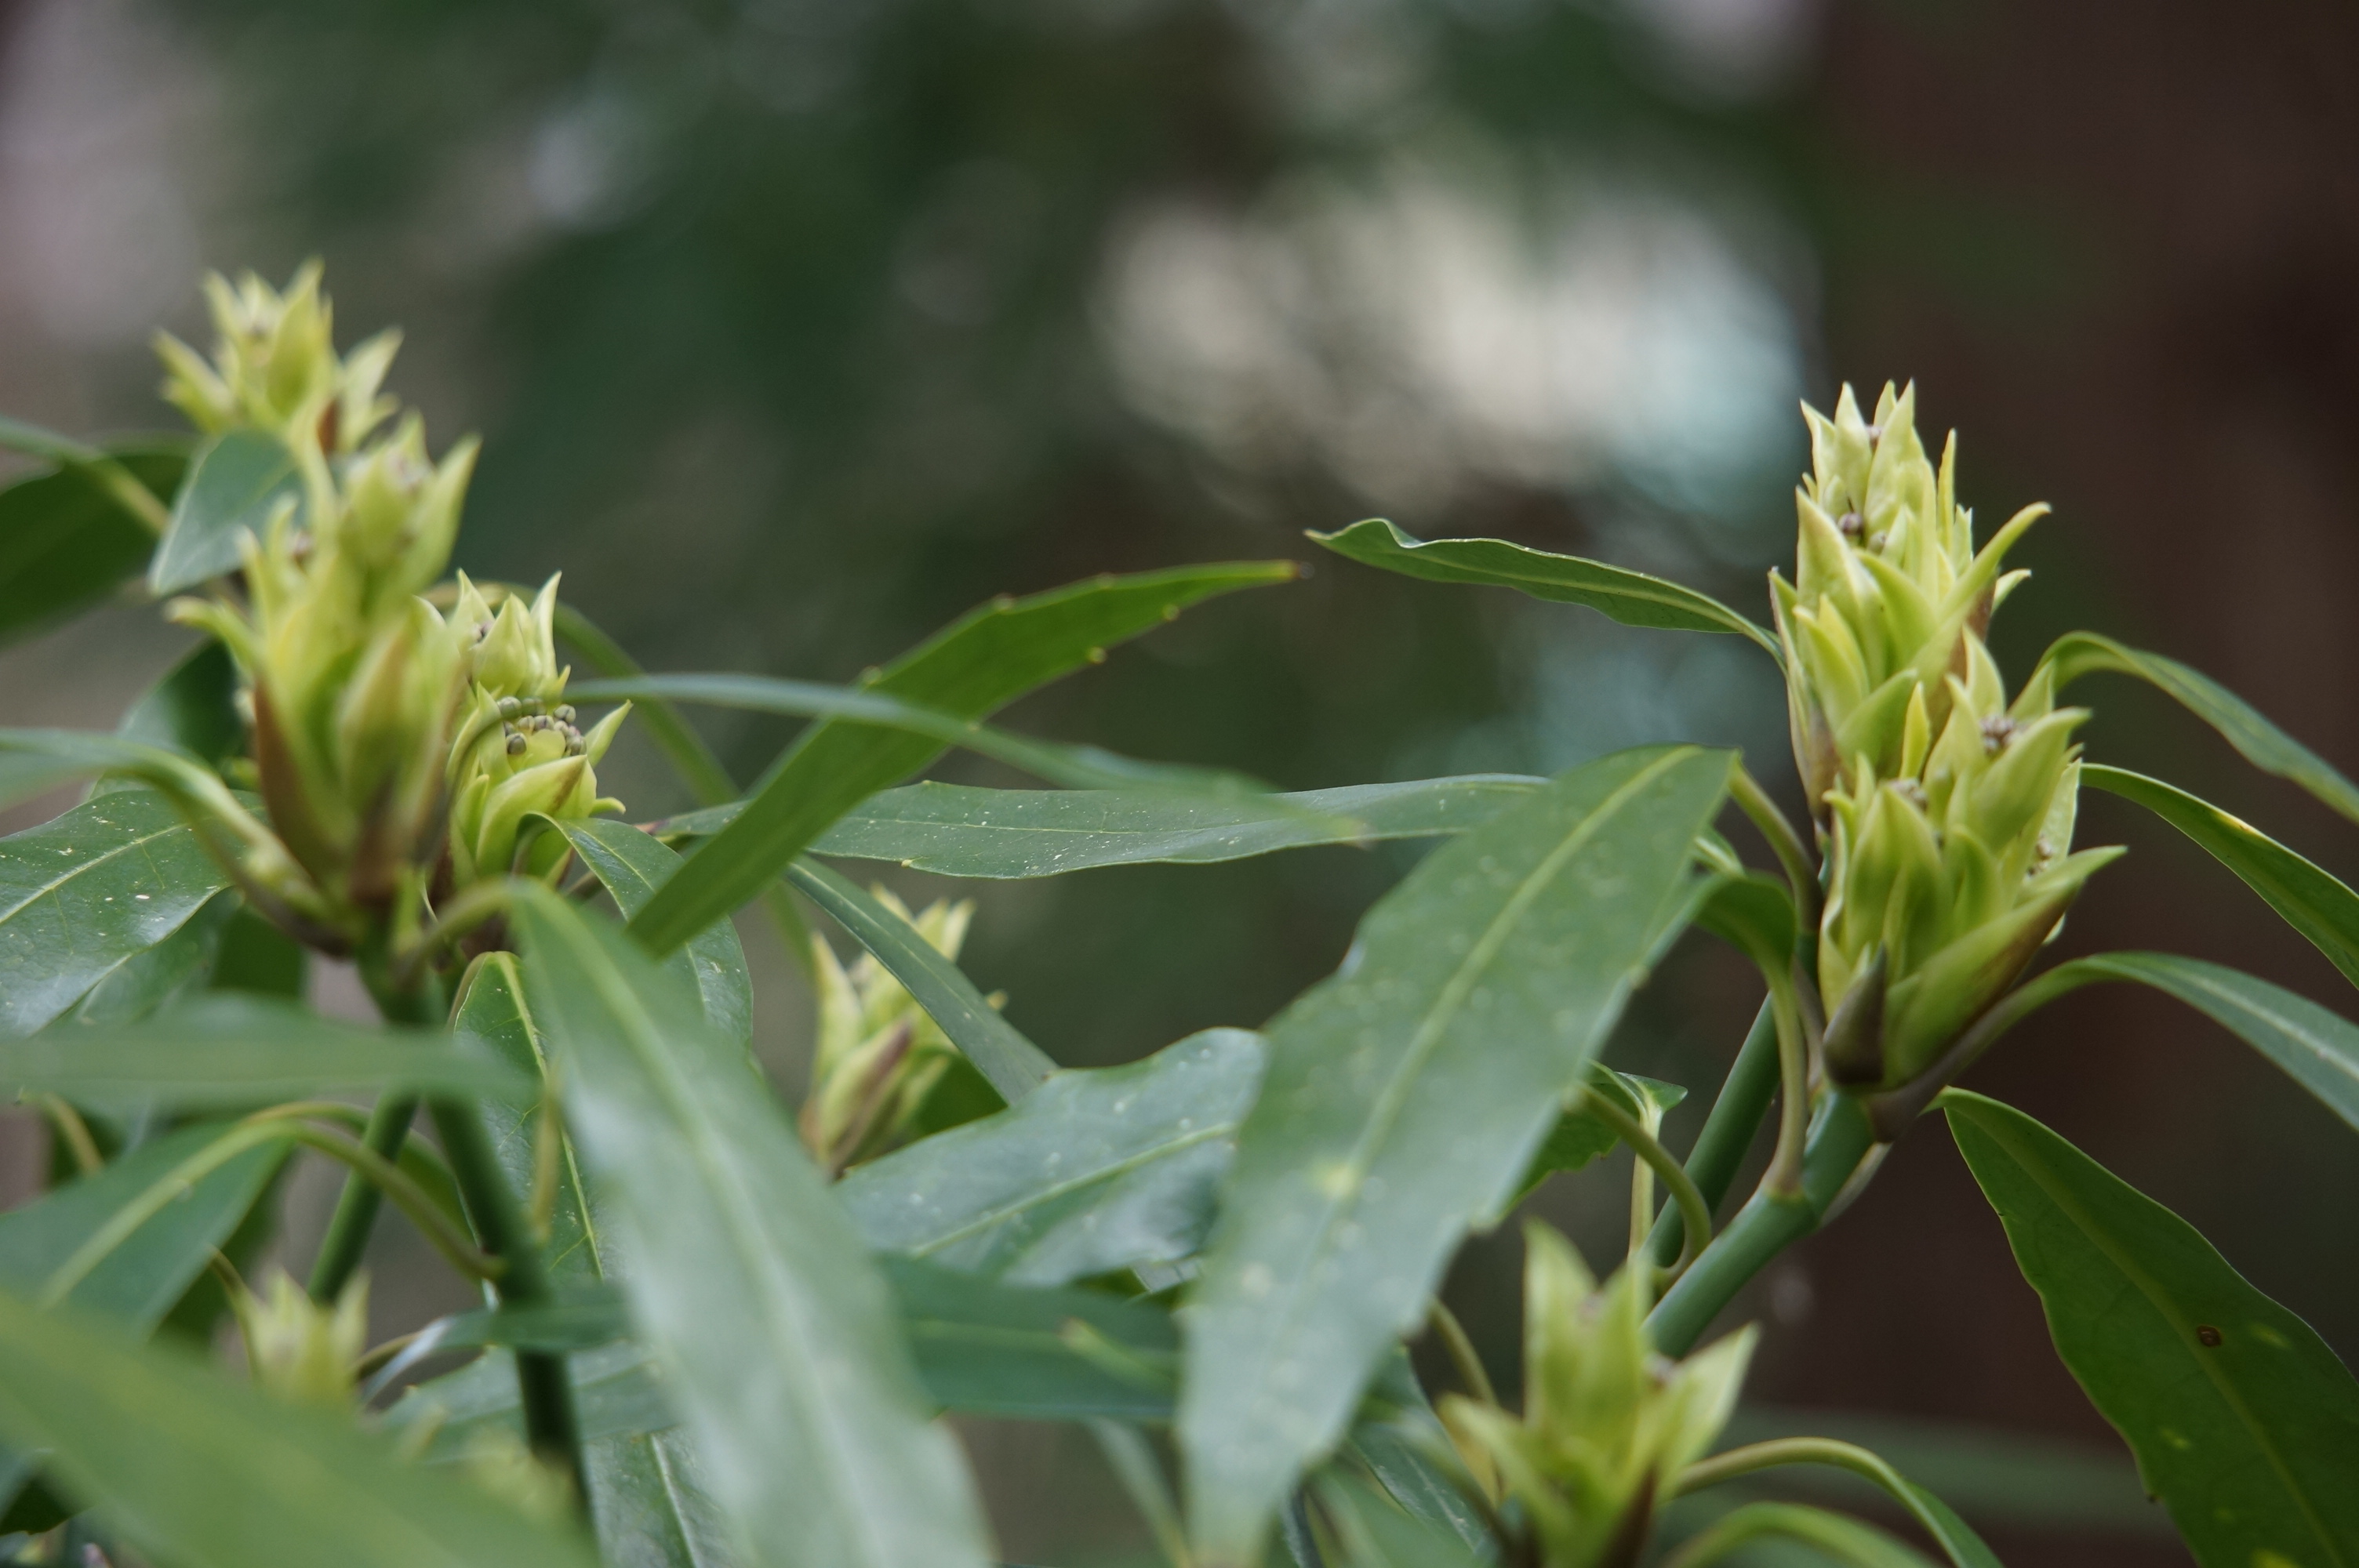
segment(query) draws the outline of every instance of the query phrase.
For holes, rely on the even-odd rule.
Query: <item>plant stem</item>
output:
[[[1834,1440],[1816,1437],[1797,1437],[1764,1442],[1725,1452],[1692,1465],[1680,1474],[1675,1494],[1684,1494],[1772,1467],[1800,1464],[1815,1464],[1851,1471],[1881,1487],[1930,1534],[1946,1544],[1949,1533],[1941,1519],[1927,1506],[1922,1493],[1887,1462],[1868,1449]]]
[[[355,1173],[348,1177],[325,1232],[307,1286],[315,1302],[333,1303],[361,1264],[383,1197],[379,1189]],[[420,1103],[416,1096],[397,1093],[379,1099],[362,1138],[362,1147],[388,1163],[396,1162]]]
[[[1780,1099],[1778,1141],[1764,1181],[1764,1190],[1788,1195],[1799,1191],[1810,1112],[1809,1045],[1803,1034],[1793,983],[1787,972],[1773,965],[1763,967],[1769,989],[1769,1005],[1777,1035]]]
[[[104,1166],[104,1159],[85,1120],[69,1102],[54,1093],[46,1093],[38,1097],[38,1104],[73,1159],[78,1173],[84,1175],[93,1174]]]
[[[429,1106],[433,1120],[470,1220],[484,1247],[508,1264],[495,1286],[502,1305],[548,1304],[556,1298],[537,1240],[527,1224],[486,1134],[478,1108],[464,1101],[438,1098]],[[546,1460],[562,1467],[571,1477],[577,1504],[587,1510],[589,1495],[574,1397],[564,1354],[518,1348],[515,1358],[527,1444]]]
[[[1430,1315],[1430,1325],[1439,1336],[1467,1394],[1495,1409],[1498,1402],[1494,1386],[1463,1326],[1439,1296],[1434,1297]]]
[[[1718,1208],[1756,1137],[1778,1081],[1777,1037],[1772,1010],[1765,1000],[1685,1163],[1685,1172],[1702,1197],[1708,1211]],[[1669,1267],[1681,1252],[1686,1226],[1675,1206],[1659,1216],[1650,1240],[1651,1258],[1658,1265]]]
[[[1865,1108],[1851,1095],[1830,1095],[1807,1143],[1799,1191],[1780,1195],[1767,1182],[1663,1297],[1647,1321],[1657,1347],[1667,1356],[1682,1357],[1729,1301],[1779,1251],[1816,1228],[1846,1187],[1875,1144],[1874,1132]]]
[[[1711,1239],[1711,1214],[1701,1192],[1687,1173],[1647,1128],[1603,1094],[1589,1093],[1583,1108],[1614,1130],[1617,1136],[1633,1149],[1639,1160],[1663,1179],[1683,1220],[1684,1241],[1673,1269],[1674,1275],[1689,1267]]]
[[[1799,925],[1808,930],[1816,928],[1820,886],[1804,842],[1780,808],[1746,770],[1740,765],[1734,771],[1731,788],[1735,803],[1761,833],[1783,870],[1792,893]]]

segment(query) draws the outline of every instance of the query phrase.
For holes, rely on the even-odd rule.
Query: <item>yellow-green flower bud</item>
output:
[[[277,436],[301,456],[334,457],[356,450],[396,405],[378,392],[398,344],[397,332],[383,332],[340,359],[332,347],[332,307],[319,288],[321,268],[316,260],[299,269],[283,295],[249,272],[235,286],[215,274],[205,284],[217,341],[211,363],[169,334],[159,334],[156,347],[168,370],[163,395],[207,435],[250,427]]]
[[[1914,386],[1899,392],[1886,386],[1873,424],[1862,418],[1851,387],[1843,387],[1832,419],[1805,407],[1812,436],[1813,469],[1796,492],[1799,528],[1795,580],[1771,573],[1772,601],[1787,660],[1793,745],[1815,816],[1823,822],[1828,791],[1850,780],[1854,761],[1864,754],[1886,778],[1910,773],[1902,756],[1914,706],[1922,704],[1919,735],[1937,734],[1948,714],[1944,676],[1962,667],[1964,638],[1983,632],[1994,609],[2027,574],[2000,572],[2006,552],[2048,508],[2036,504],[2018,513],[1979,551],[1974,548],[1971,512],[1956,504],[1954,434],[1936,471],[1914,429]]]
[[[281,1270],[270,1281],[266,1301],[238,1285],[232,1292],[232,1305],[243,1335],[250,1376],[260,1389],[291,1402],[348,1407],[354,1393],[354,1369],[365,1346],[367,1287],[366,1275],[355,1275],[331,1308],[318,1304]]]
[[[834,1172],[888,1150],[904,1136],[926,1098],[958,1056],[954,1046],[901,984],[870,956],[863,955],[846,969],[822,938],[812,938],[818,992],[818,1032],[810,1087],[799,1118],[801,1135],[815,1158]],[[956,959],[971,923],[974,903],[939,901],[915,917],[888,890],[874,888],[877,900],[911,925],[945,957]]]
[[[1568,1241],[1536,1223],[1527,1227],[1526,1390],[1521,1420],[1488,1404],[1451,1395],[1443,1402],[1443,1419],[1494,1465],[1506,1490],[1521,1504],[1548,1568],[1581,1568],[1638,1561],[1657,1508],[1675,1492],[1680,1473],[1710,1452],[1733,1412],[1756,1336],[1750,1326],[1675,1363],[1656,1352],[1643,1325],[1649,1299],[1641,1273],[1625,1268],[1600,1288]]]

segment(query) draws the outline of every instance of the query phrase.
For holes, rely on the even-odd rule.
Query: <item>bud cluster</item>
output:
[[[2047,509],[2027,506],[1976,551],[1971,513],[1956,503],[1954,434],[1936,471],[1913,427],[1914,393],[1886,386],[1871,424],[1845,386],[1832,419],[1809,409],[1815,465],[1797,492],[1800,529],[1794,583],[1771,574],[1778,633],[1787,657],[1792,741],[1829,860],[1816,977],[1827,1011],[1826,1065],[1838,1083],[1890,1089],[1918,1076],[2019,976],[2090,875],[2119,850],[2070,853],[2079,780],[2075,732],[2088,710],[2055,708],[2050,683],[2039,678],[2010,702],[1983,638],[1994,610],[2028,573],[2001,571],[2005,553]]]
[[[256,1385],[276,1397],[292,1402],[349,1407],[354,1395],[354,1372],[365,1345],[368,1287],[365,1274],[355,1275],[332,1305],[316,1302],[281,1269],[270,1281],[266,1297],[255,1295],[242,1282],[232,1287],[231,1304],[244,1340],[249,1374]]]
[[[1677,1363],[1657,1353],[1644,1325],[1650,1297],[1643,1269],[1625,1268],[1600,1288],[1569,1242],[1544,1226],[1527,1229],[1525,1400],[1520,1421],[1492,1405],[1453,1396],[1444,1400],[1444,1420],[1494,1467],[1536,1533],[1545,1568],[1585,1568],[1638,1561],[1657,1508],[1673,1493],[1681,1472],[1711,1451],[1733,1412],[1757,1334],[1749,1326]]]
[[[807,1147],[829,1170],[839,1171],[892,1147],[908,1135],[928,1097],[961,1055],[938,1025],[875,957],[864,954],[846,969],[823,939],[812,938],[818,996],[818,1029],[810,1088],[800,1113],[800,1130]],[[934,949],[953,961],[961,949],[973,914],[973,901],[937,902],[914,917],[891,892],[878,886],[873,896],[913,926]]]
[[[376,393],[396,345],[389,333],[339,360],[315,265],[281,294],[256,279],[209,285],[220,340],[210,365],[168,339],[167,395],[210,432],[252,428],[283,440],[306,477],[304,502],[283,501],[260,533],[241,539],[244,604],[228,592],[174,601],[169,613],[222,639],[240,665],[254,739],[254,781],[266,804],[277,845],[250,851],[245,874],[303,921],[312,939],[353,944],[393,912],[409,919],[422,897],[515,871],[553,871],[562,846],[518,854],[525,817],[620,808],[598,796],[592,768],[623,717],[620,709],[585,736],[558,702],[567,676],[554,657],[555,578],[528,606],[510,595],[494,600],[462,577],[448,616],[426,597],[446,570],[476,451],[471,438],[434,463],[417,415],[371,438],[395,405]]]

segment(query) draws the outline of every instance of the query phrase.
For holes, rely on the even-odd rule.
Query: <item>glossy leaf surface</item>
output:
[[[1055,1062],[1002,1017],[954,963],[932,946],[916,928],[832,870],[805,860],[788,868],[788,881],[841,925],[895,977],[1006,1102],[1013,1103],[1032,1092],[1056,1070]]]
[[[914,1258],[887,1256],[879,1261],[892,1287],[920,1379],[934,1403],[948,1410],[1012,1418],[1066,1420],[1097,1417],[1135,1421],[1169,1421],[1177,1373],[1178,1336],[1165,1308],[1087,1290],[1021,1287],[981,1279]]]
[[[1103,867],[1161,862],[1212,863],[1297,848],[1450,835],[1472,828],[1527,795],[1542,781],[1513,775],[1478,775],[1229,799],[1158,793],[994,790],[929,782],[880,794],[853,809],[813,846],[819,854],[891,861],[939,874],[980,879],[1038,878]]]
[[[1189,605],[1216,594],[1288,580],[1296,571],[1290,563],[1247,563],[1094,579],[1023,600],[998,600],[967,616],[883,670],[869,688],[963,719],[981,719],[1018,696],[1102,656],[1105,648],[1160,625]],[[846,810],[876,791],[898,783],[941,753],[943,743],[932,738],[842,719],[827,719],[809,729],[767,775],[737,819],[705,846],[632,922],[632,935],[652,951],[664,953],[760,892]]]
[[[1212,1030],[1189,1037],[1125,1067],[1060,1071],[1009,1109],[929,1138],[851,1172],[835,1191],[869,1245],[1013,1282],[1052,1286],[1144,1264],[1177,1261],[1194,1253],[1212,1219],[1216,1185],[1230,1162],[1236,1128],[1254,1100],[1266,1054],[1261,1038],[1245,1030]]]
[[[41,826],[0,840],[0,1035],[27,1035],[49,1022],[127,959],[164,940],[227,885],[227,877],[168,801],[152,790],[122,790],[96,797]]]
[[[487,1056],[462,1051],[440,1032],[368,1029],[325,1019],[291,1001],[222,992],[201,997],[142,1022],[114,1027],[92,1025],[0,1044],[0,1087],[59,1092],[77,1101],[121,1105],[149,1100],[173,1107],[238,1107],[311,1098],[336,1091],[440,1090],[462,1094],[532,1095],[534,1085]]]
[[[1940,1100],[1960,1149],[2005,1226],[2018,1265],[2041,1298],[2060,1355],[2097,1407],[2131,1444],[2148,1490],[2160,1498],[2204,1568],[2349,1562],[2359,1525],[2359,1385],[2309,1325],[2253,1287],[2190,1225],[2110,1173],[2038,1121],[1994,1100],[1951,1089]]]
[[[626,920],[637,913],[683,861],[676,851],[635,827],[610,818],[557,822],[584,866],[597,877]],[[752,1036],[752,991],[742,945],[733,922],[725,916],[717,920],[665,959],[666,966],[693,979],[708,1022],[749,1048]]]
[[[98,1172],[62,1185],[34,1202],[0,1216],[0,1288],[31,1300],[47,1294],[60,1270],[74,1262],[81,1271],[63,1296],[71,1304],[145,1332],[153,1328],[207,1266],[213,1253],[234,1232],[287,1156],[283,1144],[247,1150],[190,1184],[100,1260],[77,1262],[77,1255],[103,1223],[231,1131],[235,1124],[215,1123],[181,1128],[128,1152]]]
[[[585,1544],[561,1528],[536,1524],[473,1486],[406,1464],[341,1412],[307,1411],[275,1401],[185,1356],[125,1345],[75,1315],[38,1313],[13,1296],[0,1295],[0,1433],[22,1447],[47,1449],[46,1465],[75,1497],[103,1505],[112,1525],[158,1560],[207,1568],[591,1568]]]
[[[1575,604],[1596,610],[1622,624],[1662,629],[1735,633],[1748,638],[1779,659],[1777,643],[1767,630],[1708,596],[1663,579],[1584,558],[1558,555],[1494,539],[1419,540],[1385,519],[1367,519],[1332,534],[1310,533],[1310,537],[1330,549],[1361,563],[1433,581],[1510,588],[1541,600]]]
[[[2136,650],[2096,633],[2074,632],[2057,640],[2042,659],[2053,667],[2058,693],[2083,675],[2103,671],[2124,673],[2147,681],[2216,730],[2246,760],[2263,771],[2293,782],[2345,816],[2359,822],[2359,787],[2224,687],[2182,663],[2155,654]]]
[[[2310,861],[2234,816],[2173,785],[2121,769],[2084,763],[2082,784],[2131,799],[2169,822],[2232,871],[2315,946],[2355,985],[2359,985],[2359,893]]]
[[[1209,1563],[1245,1563],[1292,1479],[1336,1441],[1368,1375],[1396,1337],[1421,1320],[1440,1268],[1472,1221],[1503,1206],[1660,944],[1669,911],[1690,903],[1690,845],[1724,799],[1731,756],[1687,747],[1623,752],[1574,771],[1428,858],[1365,917],[1343,969],[1294,1003],[1271,1025],[1269,1080],[1242,1131],[1217,1229],[1191,1303],[1180,1433],[1191,1480],[1191,1530]]]
[[[525,939],[527,999],[558,1063],[571,1126],[631,1265],[621,1281],[706,1467],[712,1495],[730,1520],[745,1562],[829,1568],[929,1568],[984,1562],[984,1525],[955,1444],[929,1422],[885,1286],[743,1048],[703,1021],[697,993],[614,930],[545,893],[519,903],[514,918]]]
[[[296,508],[299,524],[304,501],[303,482],[292,453],[276,438],[261,430],[239,428],[211,438],[195,454],[150,567],[149,588],[157,595],[180,591],[237,568],[241,560],[239,539],[246,532],[262,540],[275,511],[284,504]]]

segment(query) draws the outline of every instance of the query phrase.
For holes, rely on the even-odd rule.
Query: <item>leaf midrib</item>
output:
[[[1020,1200],[986,1211],[956,1229],[919,1247],[904,1249],[909,1256],[926,1256],[1082,1188],[1119,1178],[1143,1166],[1216,1137],[1234,1134],[1241,1119],[1236,1119],[1180,1136],[1046,1188],[1035,1190]]]
[[[185,824],[175,822],[156,829],[140,831],[139,836],[78,861],[57,876],[27,891],[15,904],[0,907],[0,925],[16,917],[32,905],[54,895],[75,879],[135,850],[146,853],[147,845],[176,833],[191,833]],[[208,898],[221,890],[217,885],[207,892]],[[153,856],[148,854],[150,867],[154,867]]]

